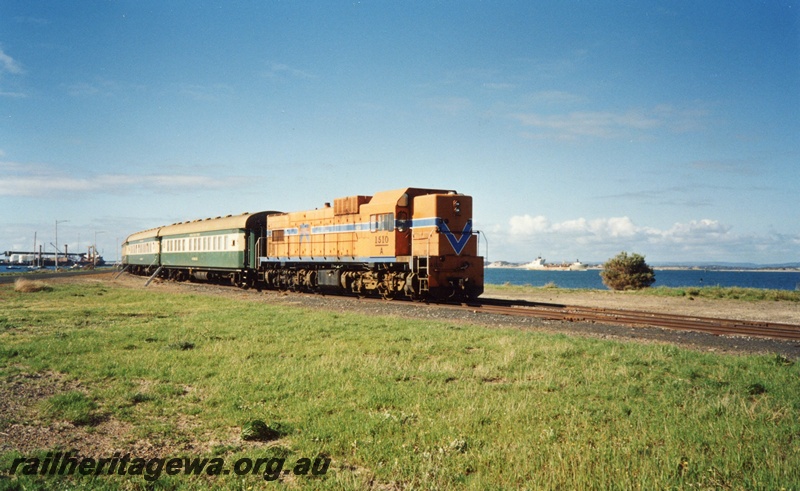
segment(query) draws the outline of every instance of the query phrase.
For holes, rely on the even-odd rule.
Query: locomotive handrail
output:
[[[484,257],[484,261],[488,263],[489,253],[489,248],[488,239],[485,234],[481,231],[477,229],[474,233],[479,236],[483,237],[484,241],[486,245],[486,253]],[[478,240],[478,246],[477,255],[480,256],[480,240]]]
[[[261,248],[262,240],[266,237],[258,237],[255,244],[256,256],[255,258],[256,262],[260,262],[261,258],[266,256],[267,254],[266,247],[264,248],[263,253]]]

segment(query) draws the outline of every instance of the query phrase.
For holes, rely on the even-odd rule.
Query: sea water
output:
[[[662,270],[656,269],[654,286],[679,287],[702,287],[707,286],[738,287],[785,290],[800,290],[800,271],[762,271],[758,270],[736,271],[705,270],[699,269],[677,270]],[[557,287],[564,288],[606,289],[599,274],[601,270],[568,271],[530,270],[507,268],[485,268],[485,283],[540,286],[554,283]]]

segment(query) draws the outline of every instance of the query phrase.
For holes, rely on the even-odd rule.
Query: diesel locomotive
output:
[[[270,211],[177,223],[132,234],[124,242],[122,252],[123,265],[132,273],[167,279],[227,282],[244,287],[381,296],[385,298],[438,299],[450,298],[471,299],[483,293],[483,258],[479,254],[479,232],[472,228],[472,197],[451,190],[404,188],[375,194],[343,197],[314,210],[291,212]]]

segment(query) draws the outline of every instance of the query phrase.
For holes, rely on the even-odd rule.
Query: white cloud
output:
[[[629,111],[625,113],[601,112],[574,112],[562,115],[544,115],[533,113],[513,115],[522,125],[537,128],[554,133],[558,136],[575,138],[583,136],[606,138],[621,136],[627,131],[634,130],[644,130],[654,128],[663,124],[660,120],[639,111]]]
[[[511,217],[509,221],[509,231],[512,238],[529,236],[537,234],[556,234],[573,237],[580,237],[584,239],[588,239],[593,237],[598,239],[620,237],[631,237],[641,233],[645,233],[652,229],[637,227],[629,217],[615,217],[590,220],[580,218],[557,223],[553,223],[545,217],[540,215],[533,217],[529,215]]]
[[[510,227],[509,231],[512,236],[524,236],[533,234],[537,232],[547,232],[551,230],[552,225],[546,217],[540,215],[533,217],[527,214],[520,216],[514,216],[510,218],[509,223]]]
[[[272,79],[279,78],[309,79],[316,78],[312,73],[304,71],[282,63],[271,63],[261,74],[263,77]]]
[[[661,105],[648,110],[634,109],[622,112],[604,111],[577,111],[561,114],[546,114],[534,112],[518,113],[511,114],[510,117],[517,120],[523,127],[532,129],[523,133],[527,138],[536,139],[565,140],[575,140],[588,137],[608,139],[613,138],[630,138],[643,136],[652,130],[662,128],[675,132],[681,132],[700,129],[708,112],[700,108],[682,110],[671,106]],[[542,93],[538,96],[556,100],[560,98],[569,98],[573,103],[579,100],[569,94],[554,91]]]
[[[667,229],[640,225],[627,216],[590,219],[578,218],[555,223],[543,215],[532,216],[527,214],[514,216],[509,219],[507,227],[499,226],[493,228],[490,234],[495,240],[494,255],[503,255],[492,259],[529,260],[537,255],[553,256],[556,260],[582,258],[594,261],[601,261],[623,250],[640,253],[660,261],[717,261],[768,262],[797,261],[797,246],[800,242],[800,236],[772,234],[768,235],[738,234],[733,231],[733,227],[716,220],[706,218],[676,223]]]
[[[689,166],[692,170],[713,172],[720,174],[727,174],[750,175],[756,174],[752,163],[741,160],[697,160],[690,163]]]
[[[214,84],[210,85],[190,84],[181,84],[178,89],[179,93],[192,99],[199,101],[216,101],[228,97],[234,93],[234,91],[232,87],[226,84]]]
[[[664,240],[678,243],[693,242],[701,242],[711,240],[725,239],[732,227],[722,224],[715,220],[703,219],[686,223],[676,223],[669,230],[663,231],[659,231],[657,235]]]
[[[516,85],[510,83],[498,82],[488,82],[482,84],[483,87],[488,89],[495,90],[508,90],[516,88]]]
[[[0,96],[14,98],[25,98],[28,96],[27,94],[22,92],[18,92],[0,91]]]
[[[24,71],[18,62],[8,55],[0,48],[0,72],[5,72],[13,74],[23,74]]]
[[[130,174],[101,174],[82,177],[71,176],[42,165],[29,165],[12,162],[0,162],[0,171],[4,176],[0,183],[0,196],[50,196],[54,194],[79,194],[88,192],[110,194],[133,191],[142,192],[156,191],[163,192],[179,192],[183,190],[212,189],[221,189],[240,186],[249,180],[244,177],[234,176],[220,177],[197,175],[171,174],[138,175]]]
[[[140,89],[142,87],[117,82],[115,80],[99,77],[89,81],[76,82],[65,87],[69,95],[76,97],[89,97],[94,96],[113,97],[126,92]]]
[[[532,94],[526,98],[528,103],[541,104],[571,104],[583,102],[584,98],[576,94],[557,90],[550,90],[548,91],[540,91]]]
[[[0,81],[5,74],[17,75],[21,75],[25,73],[24,69],[22,67],[17,61],[7,54],[0,47]],[[19,99],[27,97],[25,92],[9,90],[6,90],[0,86],[0,97],[3,97]]]

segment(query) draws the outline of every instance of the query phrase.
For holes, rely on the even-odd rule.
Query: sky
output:
[[[474,196],[474,226],[486,235],[480,250],[491,261],[603,261],[623,251],[644,255],[648,262],[747,262],[767,264],[800,262],[800,3],[792,1],[385,1],[5,1],[0,2],[0,250],[32,250],[35,238],[51,252],[57,227],[58,243],[83,252],[93,241],[106,259],[116,259],[121,242],[132,232],[185,220],[265,210],[295,211],[320,207],[338,197],[411,187],[446,188]]]

